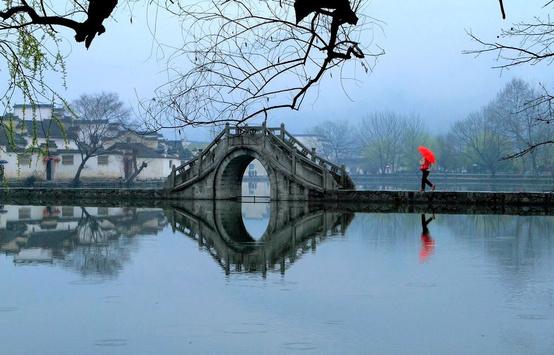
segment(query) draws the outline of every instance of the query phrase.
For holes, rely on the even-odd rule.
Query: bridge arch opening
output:
[[[241,200],[242,222],[249,235],[256,241],[260,240],[267,230],[269,223],[269,215],[270,211],[268,202],[270,198],[270,184],[267,172],[263,165],[258,159],[254,159],[248,165],[243,175],[241,188],[242,192]]]
[[[275,173],[255,150],[242,148],[234,150],[225,157],[219,166],[215,176],[214,193],[215,199],[221,199],[240,200],[254,202],[254,197],[259,201],[273,199],[277,196],[276,189],[277,187]]]
[[[241,188],[242,192],[241,200],[244,202],[258,202],[270,199],[270,183],[267,172],[262,163],[257,159],[253,159],[248,165],[243,175]]]

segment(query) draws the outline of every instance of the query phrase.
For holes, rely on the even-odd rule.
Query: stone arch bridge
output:
[[[270,200],[307,200],[311,197],[320,196],[329,191],[343,189],[354,190],[354,185],[343,166],[340,167],[317,155],[315,149],[309,149],[287,131],[283,124],[278,128],[268,128],[264,126],[231,127],[227,124],[224,130],[196,157],[173,170],[166,182],[166,188],[172,198],[187,199],[240,199],[242,194],[241,185],[243,175],[247,167],[254,159],[258,159],[266,170],[270,183]]]

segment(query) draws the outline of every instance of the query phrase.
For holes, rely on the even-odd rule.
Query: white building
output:
[[[5,128],[0,130],[0,160],[5,160],[4,175],[7,180],[23,180],[31,178],[44,181],[71,181],[83,159],[75,142],[69,139],[68,132],[72,129],[91,123],[66,116],[63,110],[49,105],[39,105],[34,108],[22,105],[15,105],[13,114],[3,118]],[[148,166],[136,177],[136,181],[161,180],[165,178],[171,173],[172,169],[190,158],[192,154],[178,141],[167,141],[159,134],[144,135],[126,130],[119,124],[112,124],[106,134],[110,137],[103,143],[103,154],[90,158],[86,163],[81,174],[81,180],[126,180],[144,162]]]

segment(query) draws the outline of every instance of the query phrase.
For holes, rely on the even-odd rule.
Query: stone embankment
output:
[[[411,191],[349,191],[342,190],[328,192],[318,200],[328,208],[332,207],[357,212],[391,212],[395,211],[402,212],[472,213],[515,214],[529,214],[550,215],[554,214],[554,193],[544,192],[533,193],[529,192],[447,192],[439,191],[422,193]]]
[[[532,192],[449,192],[445,191],[425,192],[424,193],[412,191],[352,191],[341,190],[337,191],[328,191],[319,200],[334,202],[375,202],[395,204],[409,204],[418,205],[441,204],[484,205],[537,206],[549,206],[554,203],[554,193]]]
[[[111,205],[115,206],[120,204],[124,205],[135,204],[147,206],[159,205],[155,201],[162,201],[166,199],[166,194],[164,190],[158,189],[136,188],[123,189],[121,188],[22,188],[4,188],[0,190],[0,204],[22,204],[45,205],[49,204],[64,205]]]
[[[424,211],[442,213],[487,213],[510,214],[533,214],[550,215],[554,214],[554,193],[502,192],[429,192],[422,193],[409,191],[358,191],[341,190],[331,191],[319,196],[315,196],[307,202],[328,209],[336,209],[347,210],[354,212],[391,212],[395,211],[410,212]],[[134,189],[100,188],[47,189],[43,188],[9,188],[0,190],[0,204],[73,205],[120,206],[120,205],[153,207],[179,203],[180,199],[162,189],[152,189],[138,188]]]

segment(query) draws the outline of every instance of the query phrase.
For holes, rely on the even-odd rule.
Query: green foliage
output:
[[[33,111],[32,120],[36,121],[34,113],[37,104],[49,102],[58,106],[67,106],[66,100],[58,94],[57,88],[67,88],[65,59],[60,49],[61,39],[60,35],[50,26],[35,24],[31,22],[29,16],[20,13],[4,19],[0,18],[0,73],[4,72],[7,81],[4,92],[0,92],[0,104],[5,108],[0,114],[0,128],[9,138],[10,144],[14,146],[15,133],[11,117],[6,120],[8,110],[16,103],[21,103],[29,107]],[[33,0],[26,3],[35,8],[55,8],[54,4],[47,2]],[[0,1],[0,11],[4,11],[19,4],[9,0]],[[30,145],[36,148],[36,126],[33,131],[33,140]],[[57,77],[59,81],[52,80]]]

